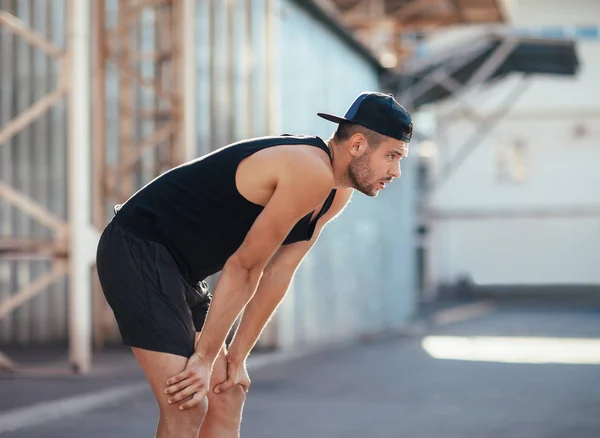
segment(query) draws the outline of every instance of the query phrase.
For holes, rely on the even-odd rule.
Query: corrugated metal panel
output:
[[[197,10],[197,53],[198,88],[197,101],[198,115],[197,124],[199,143],[199,154],[205,153],[246,137],[264,135],[268,132],[267,113],[267,104],[270,91],[268,83],[266,43],[267,28],[266,24],[267,4],[273,0],[236,0],[220,1],[213,0],[199,3]]]
[[[60,218],[66,218],[66,135],[66,111],[64,102],[60,102],[0,147],[1,165],[0,180],[9,184],[34,200]],[[57,63],[11,32],[6,26],[2,26],[0,36],[1,65],[0,74],[0,118],[3,125],[55,88],[58,76]],[[51,286],[47,290],[0,321],[0,343],[5,344],[26,344],[63,342],[66,337],[66,284],[62,281]],[[47,37],[62,48],[65,42],[65,1],[2,0],[2,9],[11,13],[39,33]],[[49,271],[50,265],[49,261],[9,261],[0,259],[0,300],[7,298],[33,279]],[[26,215],[1,201],[1,235],[19,237],[50,237],[50,232]]]
[[[198,55],[197,60],[198,82],[197,106],[198,110],[197,128],[198,132],[198,155],[210,152],[232,142],[245,138],[269,134],[268,114],[270,94],[274,90],[268,85],[267,62],[267,23],[268,5],[274,0],[229,0],[225,2],[214,0],[197,5],[197,39]],[[218,274],[207,280],[212,289],[216,283]]]
[[[322,24],[313,20],[296,2],[277,0],[211,0],[197,4],[197,134],[199,155],[241,138],[279,132],[312,133],[327,137],[334,127],[314,115],[320,110],[343,112],[359,91],[378,88],[377,72],[370,62],[362,58]],[[405,318],[411,312],[413,295],[411,245],[412,215],[409,207],[411,188],[405,178],[401,186],[393,187],[381,198],[370,200],[357,196],[343,216],[330,225],[312,254],[307,258],[283,307],[279,333],[283,346],[341,338],[390,325]],[[62,102],[0,149],[2,179],[23,190],[59,217],[66,218],[66,105]],[[56,83],[56,64],[35,53],[3,28],[1,36],[0,120],[4,123]],[[63,281],[0,322],[0,343],[66,342],[67,284]],[[65,0],[43,1],[1,1],[3,6],[40,32],[51,36],[56,45],[65,46]],[[108,63],[106,69],[106,162],[114,165],[119,159],[119,97],[122,90],[114,64]],[[48,270],[48,264],[0,261],[0,300],[34,276]],[[2,235],[50,235],[47,231],[0,202]],[[138,43],[146,52],[160,46],[160,36],[153,31],[154,12],[148,10],[142,15]],[[135,189],[155,176],[157,155],[146,154],[134,177]],[[138,118],[133,125],[135,138],[142,138],[155,127],[155,120]],[[156,103],[153,93],[140,90],[132,98],[138,108],[152,108]],[[119,0],[106,0],[106,27],[117,24]],[[155,75],[153,61],[140,61],[138,67],[144,75]]]
[[[206,153],[243,137],[267,134],[267,102],[269,90],[265,64],[267,42],[265,24],[268,4],[266,0],[211,0],[197,4],[197,9],[198,133],[198,154]],[[60,218],[66,218],[66,102],[62,102],[17,135],[0,149],[2,179],[39,202]],[[1,32],[0,54],[2,61],[1,77],[0,116],[3,125],[57,85],[57,64],[34,49],[3,26]],[[33,344],[39,342],[66,342],[67,289],[63,280],[0,321],[0,344]],[[120,140],[126,134],[140,140],[157,127],[156,120],[150,117],[137,117],[125,128],[117,122],[125,115],[124,110],[161,109],[161,104],[150,90],[129,84],[132,93],[125,109],[122,100],[128,83],[121,78],[113,62],[107,62],[105,75],[106,97],[106,164],[112,166],[121,159]],[[13,14],[38,32],[49,36],[58,46],[65,47],[66,0],[0,0],[3,9]],[[0,300],[14,293],[33,278],[49,270],[49,262],[0,260]],[[2,236],[50,237],[50,232],[4,202],[0,202]],[[139,17],[134,38],[135,51],[150,52],[165,46],[164,36],[157,33],[154,21],[164,19],[155,10],[145,9]],[[144,155],[133,173],[131,193],[156,176],[160,155],[154,151]],[[152,59],[141,59],[136,66],[145,77],[161,76],[163,81],[172,81],[168,67],[157,67]],[[118,0],[105,0],[105,26],[110,29],[119,22],[119,9],[123,3]],[[113,200],[108,200],[106,221],[110,220]]]

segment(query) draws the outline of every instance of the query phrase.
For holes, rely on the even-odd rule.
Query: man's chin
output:
[[[363,194],[370,197],[377,197],[379,193],[379,190],[377,189],[364,190],[355,189],[357,190]]]
[[[376,186],[361,186],[355,185],[354,184],[353,189],[367,196],[372,197],[376,197],[378,194],[380,190],[378,185]]]

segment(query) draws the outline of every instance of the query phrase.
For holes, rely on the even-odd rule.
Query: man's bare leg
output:
[[[145,374],[158,403],[160,415],[156,434],[156,438],[197,438],[199,430],[206,415],[208,402],[205,397],[204,402],[196,407],[181,411],[178,404],[168,405],[168,396],[165,392],[167,379],[180,372],[186,367],[187,358],[177,355],[146,350],[134,347],[132,350]]]
[[[231,389],[223,393],[217,394],[213,392],[214,387],[227,379],[226,364],[226,351],[224,346],[214,363],[211,379],[211,389],[208,394],[208,410],[199,434],[198,438],[236,438],[240,437],[240,429],[244,402],[246,397],[244,389],[240,386]]]

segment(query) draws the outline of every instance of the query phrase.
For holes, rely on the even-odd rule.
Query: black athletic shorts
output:
[[[97,269],[103,292],[114,313],[124,345],[189,357],[194,353],[195,333],[201,331],[207,313],[211,298],[206,281],[191,286],[181,274],[174,260],[165,246],[159,243],[141,238],[114,217],[102,233],[97,250]]]

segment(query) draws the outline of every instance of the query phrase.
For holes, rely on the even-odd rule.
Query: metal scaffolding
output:
[[[112,206],[125,200],[141,185],[167,170],[194,156],[195,149],[194,66],[194,28],[195,6],[192,0],[181,1],[147,0],[111,2],[107,0],[97,0],[95,4],[96,30],[95,35],[93,112],[94,116],[94,186],[93,190],[94,208],[94,224],[100,230],[112,216]],[[95,301],[95,345],[99,347],[104,343],[104,334],[114,328],[114,319],[96,284]],[[119,89],[117,102],[111,102],[106,88],[111,84]],[[116,135],[108,141],[107,136],[112,130]],[[107,153],[112,153],[114,158],[107,157]]]
[[[105,332],[115,325],[92,272],[99,233],[110,217],[113,204],[123,201],[135,188],[164,171],[192,157],[195,151],[194,100],[195,79],[194,58],[194,1],[140,0],[136,1],[84,0],[67,0],[64,12],[69,31],[63,47],[5,8],[0,12],[0,31],[22,39],[58,64],[58,79],[54,89],[5,122],[0,129],[0,149],[9,147],[12,139],[59,103],[66,103],[68,110],[66,135],[67,203],[65,218],[53,213],[35,198],[18,189],[4,173],[0,182],[0,200],[3,206],[3,227],[0,236],[0,257],[3,262],[41,260],[50,260],[51,269],[6,295],[0,295],[0,319],[7,317],[16,309],[45,292],[59,279],[68,276],[69,342],[69,361],[74,371],[84,373],[90,371],[93,333],[95,346],[102,346]],[[50,231],[45,238],[15,232],[8,224],[14,210],[18,210]],[[17,58],[3,50],[3,64],[13,68]],[[118,87],[118,101],[111,103],[107,87]],[[19,367],[7,357],[0,354],[0,366]],[[3,169],[10,172],[9,154],[3,156]],[[108,139],[107,135],[116,129],[117,137]],[[11,97],[3,97],[1,102],[10,102]]]
[[[60,47],[6,10],[0,12],[0,23],[4,31],[8,30],[59,63],[59,75],[55,89],[8,122],[0,132],[0,147],[5,146],[9,140],[63,99],[68,102],[68,190],[69,220],[64,220],[51,213],[36,201],[4,181],[0,182],[0,195],[3,201],[20,210],[52,231],[51,239],[3,237],[0,245],[3,259],[48,258],[52,260],[52,269],[25,285],[0,303],[0,319],[46,290],[48,286],[69,272],[69,319],[70,361],[74,369],[87,373],[91,363],[90,344],[88,340],[90,329],[89,287],[90,269],[94,260],[93,248],[98,232],[92,229],[88,217],[90,205],[89,178],[90,139],[89,126],[89,59],[90,27],[89,2],[79,0],[67,2],[66,18],[69,24],[68,40],[65,47]],[[3,365],[13,365],[8,358],[3,357]]]

